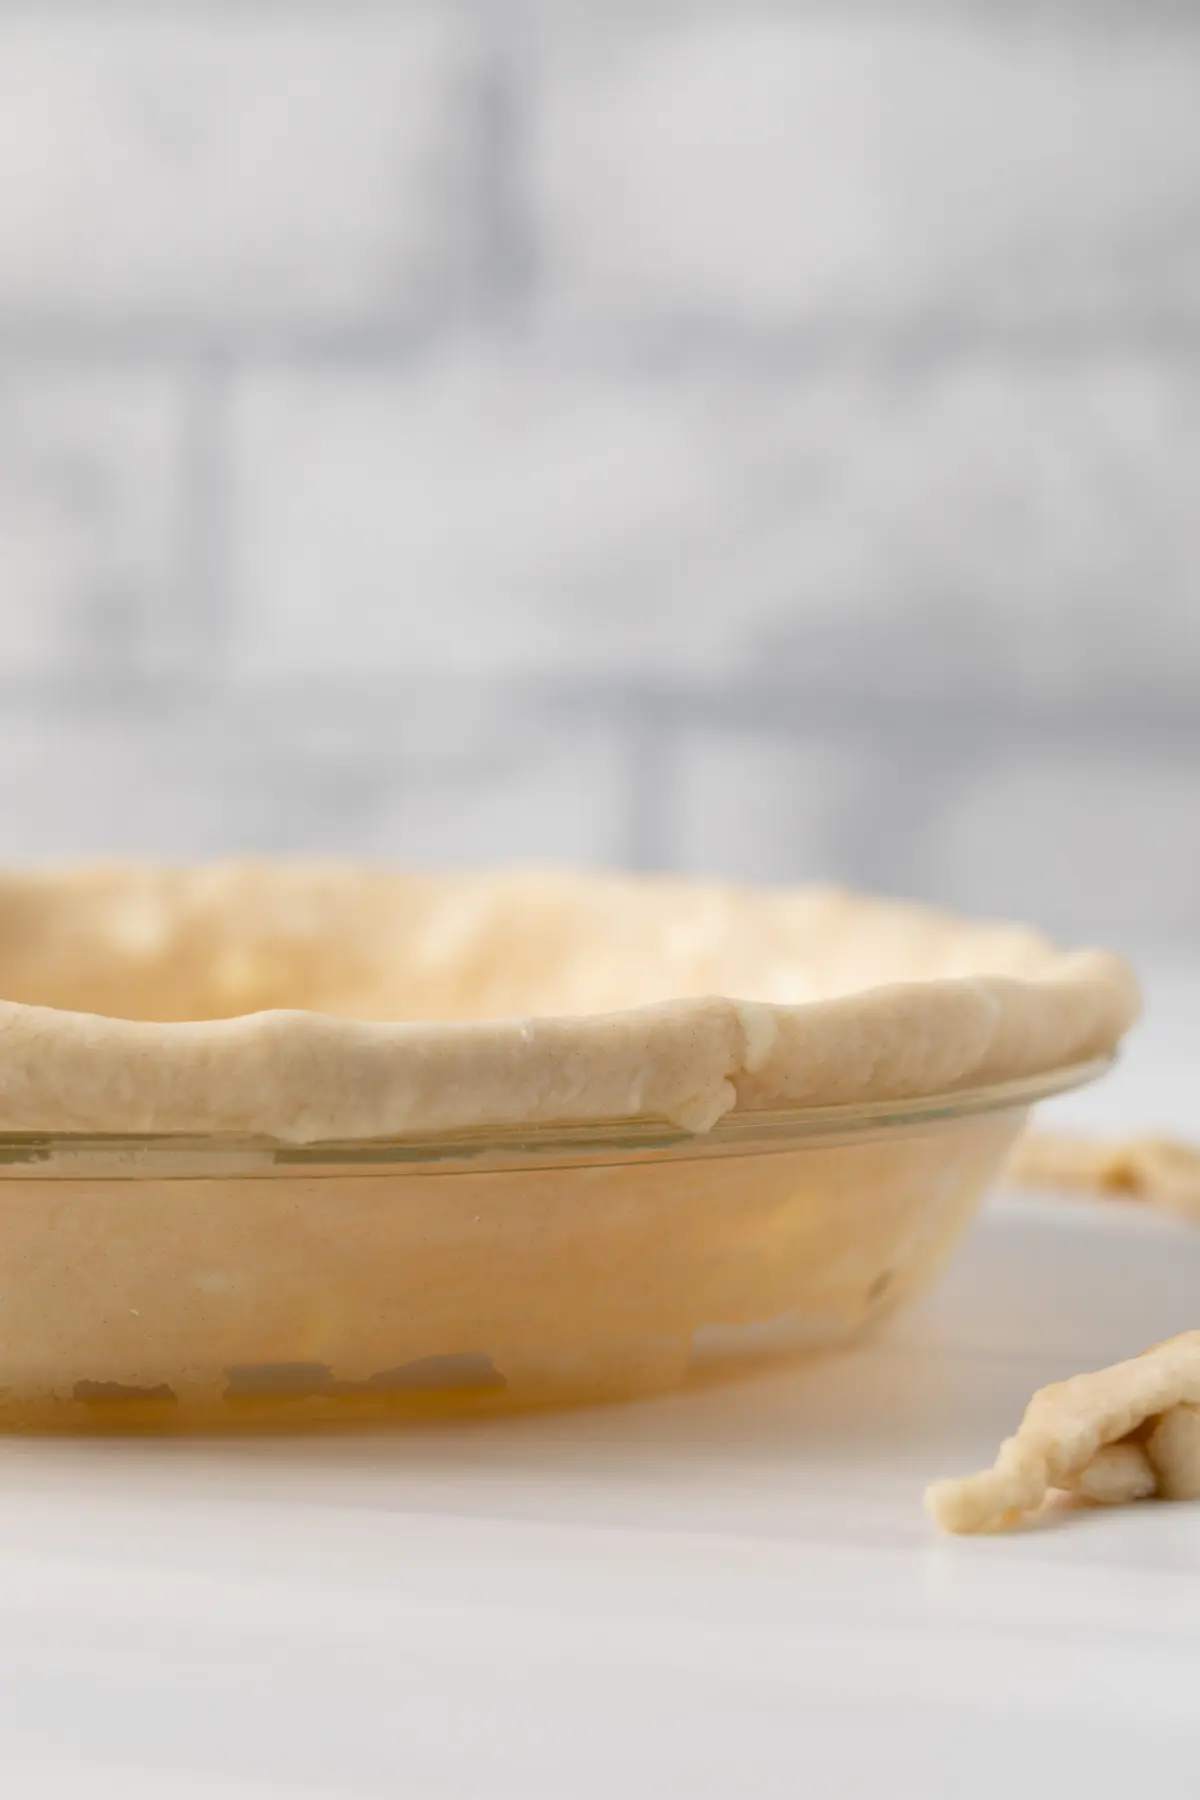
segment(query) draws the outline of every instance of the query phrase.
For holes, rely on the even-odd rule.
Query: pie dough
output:
[[[238,1133],[294,1142],[379,1138],[491,1126],[656,1118],[702,1133],[729,1111],[906,1099],[1037,1074],[1109,1053],[1138,1011],[1135,980],[1122,960],[1098,950],[1063,954],[1032,930],[963,923],[938,913],[826,889],[759,891],[681,881],[533,872],[433,877],[340,865],[241,864],[190,869],[88,868],[3,875],[0,891],[0,1132]]]
[[[1041,1188],[1057,1188],[1140,1199],[1163,1211],[1193,1223],[1200,1223],[1200,1149],[1164,1138],[1144,1137],[1104,1142],[1038,1132],[1021,1138],[1007,1170],[1009,1178],[1024,1185]]]
[[[975,1476],[933,1484],[925,1498],[932,1517],[947,1531],[965,1534],[1010,1526],[1040,1508],[1052,1491],[1061,1490],[1112,1505],[1152,1496],[1181,1500],[1200,1499],[1200,1332],[1190,1332],[1169,1340],[1133,1360],[1049,1386],[1034,1395],[1017,1434],[1003,1443],[993,1468]]]

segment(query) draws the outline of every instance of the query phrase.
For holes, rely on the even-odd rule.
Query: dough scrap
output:
[[[1157,1491],[1158,1477],[1146,1450],[1137,1442],[1127,1441],[1102,1447],[1079,1474],[1067,1484],[1068,1489],[1101,1504],[1118,1505],[1153,1496]]]
[[[1169,1500],[1192,1500],[1200,1498],[1200,1407],[1193,1403],[1182,1403],[1165,1412],[1159,1419],[1148,1438],[1146,1448],[1149,1459],[1157,1474],[1159,1496]]]
[[[1101,951],[1061,952],[1032,930],[963,922],[938,912],[822,888],[771,891],[679,880],[536,872],[427,876],[346,864],[244,864],[183,869],[99,867],[0,875],[0,1133],[249,1134],[289,1142],[385,1138],[497,1127],[653,1119],[703,1133],[729,1112],[927,1098],[1054,1071],[1109,1055],[1138,1012],[1137,986],[1126,963]]]
[[[1038,1510],[1054,1489],[1075,1492],[1099,1501],[1118,1503],[1155,1494],[1166,1499],[1200,1499],[1200,1330],[1176,1337],[1127,1362],[1048,1386],[1033,1396],[1018,1432],[1003,1443],[993,1468],[973,1476],[936,1482],[926,1493],[927,1510],[942,1528],[955,1534],[999,1530]]]
[[[1020,1139],[1007,1170],[1008,1179],[1030,1187],[1070,1189],[1099,1194],[1122,1195],[1140,1199],[1176,1217],[1200,1224],[1200,1149],[1167,1138],[1141,1137],[1105,1142],[1037,1131]]]

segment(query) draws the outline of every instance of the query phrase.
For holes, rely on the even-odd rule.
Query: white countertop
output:
[[[1120,1205],[1002,1197],[990,1206],[937,1294],[866,1349],[725,1387],[559,1418],[303,1440],[143,1443],[0,1440],[0,1791],[17,1799],[278,1800],[281,1796],[445,1800],[704,1800],[730,1797],[997,1796],[1197,1795],[1200,1779],[1200,1506],[1079,1513],[1003,1539],[943,1540],[926,1523],[919,1499],[927,1479],[986,1463],[1035,1386],[1200,1324],[1200,1235]],[[1200,981],[1165,983],[1158,1019],[1105,1090],[1058,1105],[1064,1121],[1200,1130],[1200,1032],[1190,1023]]]

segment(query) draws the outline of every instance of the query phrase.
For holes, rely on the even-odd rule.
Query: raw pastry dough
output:
[[[965,1533],[1000,1529],[1037,1510],[1053,1490],[1074,1491],[1109,1504],[1157,1495],[1167,1499],[1200,1499],[1200,1330],[1173,1338],[1135,1359],[1047,1387],[1033,1396],[1017,1434],[1004,1442],[992,1469],[971,1477],[935,1483],[925,1498],[930,1515],[948,1532]]]
[[[1200,1222],[1200,1150],[1166,1139],[1147,1137],[1105,1143],[1039,1132],[1020,1139],[1008,1169],[1008,1178],[1032,1187],[1077,1189],[1088,1192],[1131,1196],[1145,1200],[1167,1212],[1190,1221]]]
[[[966,924],[941,914],[824,889],[768,892],[679,881],[535,873],[428,877],[346,866],[234,865],[189,870],[83,869],[2,876],[0,889],[0,1132],[251,1133],[282,1140],[365,1139],[496,1125],[659,1118],[702,1132],[731,1110],[830,1105],[934,1095],[1053,1070],[1109,1053],[1138,1010],[1135,981],[1123,961],[1097,950],[1063,954],[1030,930]]]

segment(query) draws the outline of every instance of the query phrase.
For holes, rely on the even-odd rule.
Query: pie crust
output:
[[[288,1142],[384,1138],[486,1127],[657,1118],[702,1133],[728,1112],[908,1099],[1032,1075],[1110,1053],[1138,1011],[1136,982],[1123,961],[1102,951],[1061,952],[1032,930],[962,922],[939,913],[828,889],[756,890],[686,881],[538,872],[428,876],[346,865],[234,864],[195,868],[71,868],[0,875],[0,1132],[251,1134]]]

